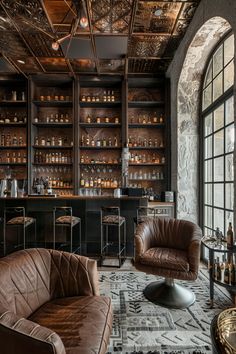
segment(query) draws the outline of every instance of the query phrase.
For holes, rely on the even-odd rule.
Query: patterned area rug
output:
[[[211,354],[210,323],[214,316],[222,310],[233,305],[230,298],[218,287],[215,284],[214,308],[210,309],[208,301],[209,297],[209,282],[204,272],[200,272],[197,281],[193,282],[188,282],[182,281],[181,284],[192,290],[196,296],[196,302],[187,309],[181,310],[170,310],[151,303],[144,297],[142,291],[147,284],[158,279],[154,276],[135,271],[120,271],[114,272],[104,271],[100,271],[100,287],[101,295],[107,295],[111,297],[114,312],[113,331],[110,341],[109,349],[107,354],[115,353],[122,354]]]

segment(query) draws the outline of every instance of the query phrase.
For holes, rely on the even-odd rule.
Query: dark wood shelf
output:
[[[27,146],[25,145],[21,146],[17,145],[13,145],[9,146],[0,146],[0,150],[12,150],[19,149],[17,150],[22,149],[27,149]]]
[[[16,122],[4,123],[0,122],[0,127],[26,127],[27,123],[25,122]]]
[[[15,101],[11,100],[3,100],[1,101],[0,102],[0,106],[20,106],[18,107],[26,106],[27,102],[26,101],[18,100]]]
[[[37,100],[33,100],[32,103],[38,106],[45,107],[49,107],[72,106],[73,104],[74,103],[70,100],[71,101],[60,100],[62,101],[58,100],[59,101],[55,100],[45,101]]]
[[[102,146],[101,147],[93,146],[95,147],[91,146],[80,146],[79,148],[82,150],[117,150],[122,149],[122,147],[108,146],[104,146],[106,147]]]
[[[165,164],[163,163],[129,163],[129,166],[165,166]]]
[[[57,163],[53,162],[51,163],[39,163],[33,162],[32,165],[38,165],[45,166],[49,166],[53,165],[53,166],[57,165],[64,166],[64,165],[66,166],[70,166],[73,164],[71,163]]]
[[[154,107],[158,107],[166,105],[164,101],[129,101],[128,103],[128,107],[131,108],[139,108]]]
[[[58,149],[56,150],[65,149],[73,149],[73,146],[69,145],[67,146],[63,145],[65,146],[51,146],[53,145],[47,146],[35,145],[31,146],[36,149]]]
[[[102,102],[104,101],[96,102],[84,102],[80,101],[80,106],[81,108],[85,107],[89,108],[87,107],[95,108],[97,107],[104,108],[102,107],[107,108],[120,107],[121,105],[121,101],[109,102]]]
[[[143,123],[145,124],[141,123],[142,124],[136,123],[131,123],[133,124],[129,124],[128,127],[131,128],[164,128],[165,126],[165,124],[163,123],[145,123],[147,124]]]
[[[80,165],[84,165],[88,166],[86,165],[93,166],[121,166],[121,163],[105,163],[107,162],[101,163],[93,163],[89,162],[91,163],[87,163],[83,162],[85,163],[80,163]]]
[[[164,181],[164,179],[146,179],[148,178],[144,179],[145,178],[141,179],[133,178],[129,178],[130,181],[140,181],[138,182],[142,181],[146,181],[159,182]]]
[[[0,162],[0,167],[2,165],[6,166],[10,165],[11,166],[26,166],[27,165],[27,161],[26,163],[16,163],[18,162],[14,163],[13,162],[9,163],[5,162]]]
[[[119,123],[80,123],[81,128],[82,127],[89,128],[100,128],[98,127],[103,128],[120,128],[121,126],[121,124]]]
[[[150,146],[145,147],[141,146],[143,147],[129,147],[129,150],[165,150],[165,147],[148,147]]]
[[[38,123],[31,123],[35,126],[40,127],[44,127],[46,128],[51,127],[55,128],[56,127],[63,127],[61,128],[68,127],[72,127],[73,125],[73,123],[69,122],[71,123],[62,123],[58,122],[54,123],[40,122],[36,122]]]

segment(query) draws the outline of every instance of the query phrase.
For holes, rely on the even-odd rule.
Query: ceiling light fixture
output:
[[[155,15],[153,16],[159,17],[163,14],[163,10],[160,8],[155,8],[153,14]]]
[[[51,45],[51,46],[54,51],[58,51],[59,49],[60,43],[62,43],[65,39],[70,38],[72,38],[75,34],[78,27],[79,26],[83,28],[84,29],[89,25],[89,21],[88,19],[85,5],[84,0],[77,1],[75,0],[73,1],[77,11],[77,18],[72,22],[71,27],[69,34],[66,35],[60,38],[53,41]]]
[[[25,61],[20,59],[18,59],[17,62],[21,64],[25,64]]]
[[[54,41],[51,46],[53,50],[57,51],[59,48],[60,43],[61,43],[66,39],[71,37],[72,35],[72,33],[70,33]]]

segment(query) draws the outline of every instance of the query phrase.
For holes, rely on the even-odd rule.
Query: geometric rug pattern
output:
[[[175,310],[177,309],[169,309],[153,304],[146,299],[143,294],[143,289],[152,281],[162,280],[162,278],[136,271],[99,271],[100,291],[101,295],[111,296],[113,311],[113,329],[107,354],[132,354],[136,353],[141,354],[211,354],[210,323],[214,316],[224,309],[233,306],[231,299],[215,284],[214,301],[214,308],[210,308],[209,303],[209,281],[204,271],[200,271],[198,278],[195,282],[183,281],[179,281],[180,283],[194,292],[196,296],[196,302],[187,309]]]

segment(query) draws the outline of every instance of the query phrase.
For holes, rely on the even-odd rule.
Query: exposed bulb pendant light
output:
[[[84,0],[79,0],[81,1],[73,0],[74,4],[77,10],[77,17],[71,27],[70,33],[64,36],[63,37],[53,41],[51,45],[52,49],[56,51],[58,51],[60,44],[61,43],[66,39],[75,35],[78,26],[79,26],[84,29],[89,25],[89,23],[87,15],[86,6]]]
[[[84,0],[81,0],[80,5],[77,11],[78,11],[78,16],[80,20],[79,19],[79,24],[82,28],[86,28],[88,25],[88,19],[86,10],[86,6]]]
[[[79,23],[82,28],[86,28],[88,25],[88,18],[86,16],[82,16],[80,19]]]

